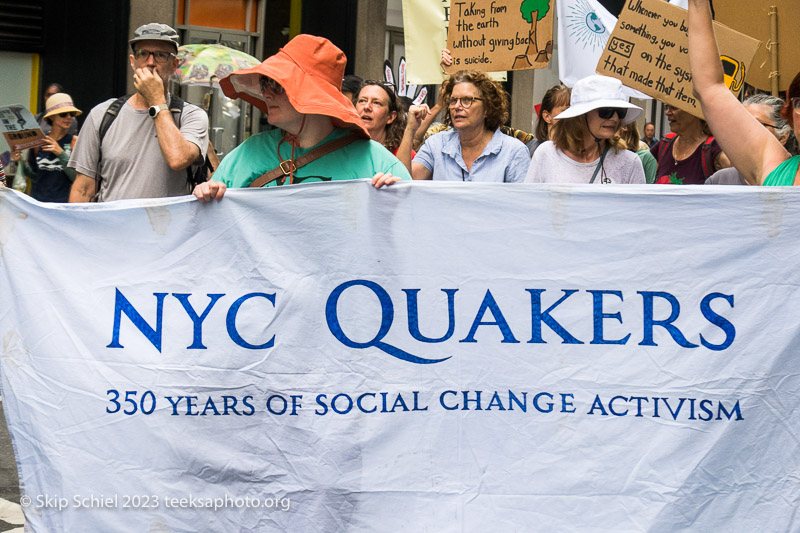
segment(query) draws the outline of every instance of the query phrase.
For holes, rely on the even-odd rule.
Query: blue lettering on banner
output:
[[[376,393],[364,393],[356,397],[355,402],[352,395],[345,393],[337,393],[328,401],[328,394],[318,394],[315,399],[317,407],[313,413],[318,416],[327,415],[329,411],[340,415],[349,414],[354,408],[358,411],[367,414],[379,412],[384,413],[407,412],[422,412],[428,410],[428,406],[421,403],[420,396],[420,391],[412,391],[408,403],[402,393],[396,393],[391,401],[388,392],[381,392],[380,411],[377,402],[365,405],[365,399],[376,400]]]
[[[678,318],[680,311],[680,305],[676,297],[670,293],[662,292],[638,291],[643,296],[644,317],[643,324],[643,340],[638,345],[653,346],[657,346],[653,339],[653,331],[655,326],[660,326],[666,329],[676,343],[685,348],[696,348],[698,345],[689,342],[678,328],[672,324]],[[655,298],[660,298],[669,302],[671,306],[671,314],[666,320],[654,320],[654,307],[653,303]]]
[[[151,326],[117,287],[115,291],[114,318],[111,343],[105,347],[110,348],[124,348],[120,341],[120,331],[123,313],[131,322],[160,353],[162,349],[164,300],[169,293],[163,292],[152,293],[156,298],[156,327]],[[268,293],[255,292],[246,294],[235,300],[228,310],[226,318],[226,329],[231,340],[236,344],[244,348],[254,350],[274,347],[275,335],[262,344],[252,344],[243,339],[236,326],[236,320],[241,307],[246,301],[255,298],[261,298],[265,299],[275,306],[275,293]],[[206,294],[210,300],[200,316],[189,301],[192,293],[171,293],[177,299],[193,324],[193,341],[186,349],[207,349],[203,342],[203,324],[214,306],[225,294]]]
[[[506,320],[491,292],[487,289],[484,299],[481,304],[468,334],[461,342],[477,342],[474,337],[479,326],[484,325],[496,325],[500,330],[503,337],[502,343],[519,343],[519,341],[514,337]],[[494,321],[488,322],[483,321],[486,311],[490,311],[494,317]]]
[[[163,309],[164,299],[168,293],[153,293],[157,300],[157,304],[156,315],[157,319],[155,328],[149,325],[139,312],[134,308],[117,287],[115,297],[114,322],[113,326],[112,341],[106,348],[123,348],[119,340],[119,332],[121,324],[121,316],[123,312],[130,319],[133,324],[153,345],[161,353],[162,328],[163,320]]]
[[[630,395],[624,393],[603,395],[597,394],[576,401],[575,393],[567,392],[496,390],[464,390],[449,389],[440,391],[366,392],[327,392],[314,395],[314,409],[303,409],[303,394],[267,393],[265,401],[257,400],[271,416],[304,416],[311,413],[317,416],[358,416],[362,414],[417,414],[429,411],[427,399],[438,397],[438,407],[446,412],[469,411],[478,416],[512,416],[516,413],[573,415],[579,412],[575,402],[591,407],[581,413],[587,416],[667,419],[696,422],[729,421],[738,422],[744,420],[740,399],[725,400],[691,397],[671,398],[667,397]],[[156,410],[162,398],[150,390],[125,390],[110,389],[106,391],[107,398],[106,413],[119,416],[156,416],[163,412],[172,416],[208,417],[223,416],[253,416],[256,411],[253,395],[202,396],[185,394],[163,396],[172,409]]]
[[[274,346],[275,336],[273,335],[271,339],[260,345],[253,345],[244,340],[238,332],[235,323],[238,312],[242,304],[249,299],[259,297],[267,299],[275,306],[275,295],[263,293],[251,293],[243,296],[236,300],[229,309],[226,320],[226,326],[230,338],[238,345],[248,349],[265,349]]]
[[[331,334],[346,347],[357,349],[376,348],[397,359],[416,364],[431,364],[448,360],[451,356],[440,358],[423,357],[384,341],[393,326],[395,315],[394,303],[388,291],[377,283],[369,280],[357,279],[344,282],[333,289],[325,304],[326,323]],[[692,349],[702,346],[713,351],[727,350],[733,343],[737,334],[733,322],[711,307],[719,299],[734,309],[734,296],[717,292],[708,293],[700,300],[699,311],[705,320],[725,334],[722,340],[707,337],[708,333],[699,333],[699,342],[689,341],[677,324],[681,311],[681,304],[676,296],[666,291],[636,291],[642,298],[641,320],[642,334],[640,346],[658,346],[655,333],[658,327],[666,332],[674,343],[683,348]],[[545,289],[524,289],[530,296],[531,344],[547,344],[544,325],[561,340],[561,344],[586,344],[570,332],[554,316],[561,309],[571,308],[573,316],[578,300],[574,295],[582,291],[591,295],[592,345],[626,345],[633,333],[614,335],[620,338],[607,338],[604,330],[608,320],[613,320],[620,327],[625,325],[621,311],[609,312],[611,297],[625,301],[621,290],[592,290],[561,289],[561,296],[546,308],[543,299],[554,300]],[[174,309],[166,304],[169,292],[152,292],[155,299],[155,316],[148,319],[136,309],[120,289],[116,287],[112,336],[107,348],[123,348],[120,330],[124,315],[155,349],[161,352],[165,325],[163,318],[165,308]],[[381,308],[380,323],[373,339],[363,342],[353,340],[344,330],[339,319],[339,302],[344,292],[353,287],[365,287],[376,297]],[[465,317],[465,312],[456,313],[456,296],[459,289],[440,289],[447,297],[447,330],[439,337],[427,336],[431,328],[424,328],[420,318],[418,298],[421,289],[400,289],[405,294],[408,330],[411,339],[426,344],[443,343],[454,339],[458,317]],[[519,344],[496,296],[487,288],[483,299],[472,317],[468,332],[458,343],[478,343],[478,328],[490,326],[498,328],[500,344]],[[253,299],[263,299],[276,306],[276,293],[253,292],[238,297],[227,310],[225,321],[228,338],[237,345],[248,350],[261,350],[274,347],[276,334],[260,343],[245,339],[236,323],[244,304]],[[206,350],[203,340],[203,327],[212,311],[226,295],[222,293],[207,293],[208,302],[199,313],[190,301],[192,293],[170,293],[178,302],[193,326],[192,341],[186,348],[192,350]]]
[[[580,291],[573,289],[562,289],[565,295],[543,312],[541,310],[541,295],[546,289],[525,289],[531,296],[531,309],[532,333],[530,343],[546,343],[542,337],[542,322],[546,323],[550,328],[562,338],[562,344],[585,344],[573,336],[550,315],[551,312],[573,294]]]
[[[734,299],[732,295],[727,295],[715,292],[705,296],[701,302],[700,310],[703,315],[708,321],[723,330],[726,335],[726,337],[722,344],[717,345],[707,342],[701,333],[700,338],[701,344],[707,348],[713,350],[718,351],[726,349],[731,345],[735,337],[735,328],[732,323],[712,310],[710,306],[711,301],[719,298],[724,299],[733,309],[734,303]]]
[[[408,324],[409,332],[413,338],[421,342],[434,343],[443,342],[451,338],[455,330],[454,296],[458,289],[441,289],[447,295],[448,307],[448,330],[442,337],[435,339],[427,337],[421,334],[419,326],[417,295],[420,289],[402,289],[407,297]]]
[[[617,296],[622,302],[623,298],[621,291],[597,290],[589,290],[593,297],[593,315],[594,337],[590,344],[617,344],[622,345],[626,344],[631,335],[629,334],[622,339],[614,340],[605,340],[603,335],[604,329],[603,319],[615,318],[621,325],[622,321],[621,313],[603,313],[603,296],[607,294]]]
[[[376,282],[358,279],[345,282],[337,286],[328,297],[325,310],[329,331],[345,346],[358,349],[377,348],[394,357],[411,363],[424,364],[437,363],[450,358],[437,359],[421,357],[382,341],[390,332],[394,319],[394,306],[390,293]],[[734,308],[734,296],[715,292],[706,295],[700,303],[700,312],[709,323],[719,328],[726,336],[720,344],[713,343],[700,333],[700,344],[690,342],[676,324],[681,308],[679,300],[671,293],[660,291],[636,291],[642,298],[642,339],[639,346],[658,346],[654,336],[657,327],[663,328],[678,346],[689,349],[702,345],[710,350],[719,351],[729,348],[735,339],[736,330],[732,322],[711,308],[713,300],[722,299]],[[381,307],[381,324],[373,339],[365,342],[355,341],[345,334],[339,320],[339,300],[344,291],[355,286],[367,287],[377,298]],[[525,289],[530,298],[531,344],[547,344],[543,334],[543,324],[559,337],[562,344],[585,344],[555,319],[554,314],[560,306],[567,306],[576,301],[570,297],[581,291],[577,289],[561,289],[561,297],[544,310],[542,300],[546,289]],[[608,339],[605,335],[605,322],[611,319],[624,326],[622,312],[607,312],[608,297],[617,297],[620,302],[625,301],[621,290],[584,290],[592,296],[592,309],[593,336],[590,345],[626,345],[631,337],[631,332],[617,339]],[[420,289],[400,289],[405,293],[409,334],[414,340],[425,343],[440,343],[450,340],[456,331],[456,318],[465,314],[455,314],[457,289],[441,289],[447,296],[448,330],[438,338],[429,337],[421,333],[418,297]],[[480,326],[497,326],[502,338],[499,343],[519,343],[497,300],[489,289],[485,295],[471,323],[469,331],[459,343],[477,343],[476,334]],[[664,302],[669,305],[669,315],[656,317],[656,302]],[[494,320],[485,320],[488,312]]]
[[[193,333],[193,342],[187,349],[206,349],[202,342],[202,324],[208,315],[214,305],[225,294],[209,294],[207,295],[211,300],[203,312],[199,317],[196,312],[189,302],[189,298],[192,294],[179,294],[173,293],[173,296],[178,299],[189,316],[193,323],[194,330]]]
[[[392,301],[389,295],[381,286],[374,282],[366,280],[352,280],[341,284],[332,291],[326,303],[326,318],[328,327],[334,337],[347,347],[361,349],[374,347],[396,358],[418,364],[427,364],[440,362],[450,358],[434,359],[418,357],[401,349],[383,342],[382,339],[388,334],[394,319],[394,309]],[[341,328],[338,317],[338,302],[342,293],[349,288],[356,286],[363,286],[373,291],[381,304],[381,324],[379,330],[371,341],[363,342],[357,342],[350,339]]]

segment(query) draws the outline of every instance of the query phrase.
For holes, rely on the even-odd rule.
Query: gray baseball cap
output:
[[[175,45],[176,53],[179,45],[179,36],[175,29],[167,25],[159,23],[148,23],[137,28],[134,33],[134,38],[129,41],[132,50],[135,42],[142,41],[164,41]]]

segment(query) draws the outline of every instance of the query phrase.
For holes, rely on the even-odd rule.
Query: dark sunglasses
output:
[[[260,77],[260,89],[262,93],[266,92],[268,90],[272,91],[275,94],[279,95],[285,92],[283,87],[276,81],[270,78],[266,77]]]
[[[76,113],[74,112],[62,112],[64,113],[59,113],[56,115],[63,118],[66,117],[73,117],[73,119],[76,115]]]
[[[615,113],[616,113],[620,120],[624,120],[627,114],[627,108],[602,107],[597,109],[598,115],[601,119],[606,120],[611,119]]]

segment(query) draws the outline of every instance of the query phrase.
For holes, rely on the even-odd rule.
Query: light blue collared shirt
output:
[[[530,155],[526,146],[519,140],[505,134],[498,128],[481,154],[472,164],[471,170],[468,170],[462,155],[459,134],[454,130],[444,131],[431,136],[420,149],[413,161],[421,164],[433,173],[433,180],[496,182],[523,182],[530,162]]]

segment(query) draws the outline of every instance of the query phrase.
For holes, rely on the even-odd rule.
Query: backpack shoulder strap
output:
[[[711,147],[715,140],[713,136],[709,136],[703,144],[702,147],[702,168],[705,179],[708,179],[715,171],[714,163],[713,159],[713,155],[711,151]]]
[[[110,127],[117,117],[120,110],[132,95],[125,95],[120,97],[111,103],[104,114],[98,130],[99,142],[99,146],[101,146],[104,137]]]
[[[671,147],[674,140],[675,142],[676,134],[671,132],[664,135],[658,145],[658,151],[657,149],[658,157],[659,162],[663,156]]]
[[[207,180],[209,176],[213,173],[214,169],[207,156],[197,169],[193,171],[193,164],[188,166],[185,170],[187,178],[187,181],[192,189],[199,183]],[[170,95],[169,109],[173,116],[176,125],[180,130],[182,114],[184,109],[185,101],[177,95]]]
[[[169,109],[172,114],[175,121],[176,125],[180,128],[182,114],[185,102],[184,100],[179,97],[175,95],[171,95],[169,105]]]
[[[98,171],[96,174],[96,190],[92,201],[96,201],[99,197],[102,181],[102,177],[99,173],[99,166],[102,159],[102,142],[108,130],[118,115],[120,111],[127,101],[133,95],[129,94],[120,97],[110,104],[103,116],[98,131]]]

